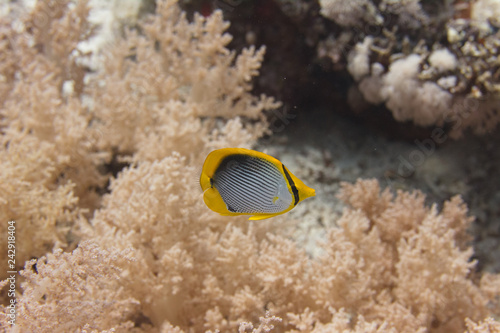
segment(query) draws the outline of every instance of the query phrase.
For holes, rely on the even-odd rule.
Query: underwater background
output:
[[[350,0],[178,0],[139,1],[26,0],[0,2],[0,249],[0,328],[9,332],[500,332],[498,297],[500,293],[500,175],[499,124],[500,118],[500,0]],[[231,147],[249,148],[274,156],[317,193],[286,214],[260,221],[248,221],[246,216],[221,216],[205,206],[199,180],[204,160],[212,150]]]

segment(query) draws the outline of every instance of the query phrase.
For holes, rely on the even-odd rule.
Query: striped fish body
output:
[[[287,212],[304,199],[315,195],[315,191],[307,186],[290,172],[280,161],[269,155],[256,151],[239,148],[226,148],[213,151],[207,156],[200,178],[200,183],[204,193],[204,201],[210,209],[223,215],[251,215],[250,220],[258,220],[267,218]]]

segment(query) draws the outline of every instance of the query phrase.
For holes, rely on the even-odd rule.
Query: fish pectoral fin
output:
[[[273,217],[279,214],[263,214],[261,215],[254,215],[249,218],[249,220],[261,220]]]

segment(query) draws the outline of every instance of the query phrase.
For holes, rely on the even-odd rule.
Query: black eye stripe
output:
[[[294,197],[294,206],[296,206],[298,204],[299,200],[299,194],[295,184],[292,179],[285,166],[282,163],[282,167],[285,175],[289,183],[293,193]]]

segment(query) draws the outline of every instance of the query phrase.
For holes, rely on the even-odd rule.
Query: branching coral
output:
[[[486,317],[496,314],[499,277],[475,272],[465,228],[472,222],[460,198],[452,198],[441,209],[425,207],[423,194],[381,191],[376,181],[358,181],[355,185],[344,184],[340,196],[348,206],[335,229],[326,230],[327,239],[318,258],[312,258],[282,231],[279,218],[269,223],[250,223],[243,218],[220,217],[204,205],[195,173],[207,151],[224,146],[248,146],[267,129],[260,112],[279,105],[272,98],[251,96],[251,78],[257,74],[263,50],[248,49],[238,56],[226,48],[229,38],[223,31],[227,27],[218,11],[208,18],[196,16],[191,24],[173,1],[159,1],[156,14],[140,24],[140,31],[131,31],[106,49],[105,62],[95,67],[98,72],[87,79],[63,75],[63,69],[54,69],[57,75],[46,75],[50,55],[36,54],[23,69],[30,80],[13,77],[7,91],[2,127],[2,162],[12,170],[2,181],[4,219],[15,218],[19,226],[19,243],[25,245],[31,235],[21,229],[33,225],[45,235],[33,234],[33,245],[22,255],[38,257],[28,262],[21,274],[24,280],[18,298],[17,326],[9,327],[6,306],[0,307],[0,325],[10,332],[80,332],[112,330],[123,332],[264,332],[272,330],[294,332],[326,332],[340,330],[347,332],[449,332],[497,325]],[[79,222],[81,240],[74,252],[51,251],[52,246],[69,237],[64,223],[74,224],[82,211],[80,189],[101,185],[97,172],[101,156],[112,153],[133,162],[110,180],[109,193],[96,197],[99,208]],[[63,81],[74,82],[73,94],[63,95]],[[39,107],[35,100],[21,100],[19,91],[25,92],[48,108]],[[59,23],[67,21],[67,12],[82,7],[64,7]]]
[[[158,13],[142,24],[143,36],[129,30],[126,39],[120,39],[105,48],[106,56],[104,64],[95,64],[99,74],[86,76],[86,71],[79,65],[86,56],[78,49],[81,42],[87,41],[94,29],[87,21],[89,10],[86,0],[70,5],[68,1],[39,1],[30,13],[13,13],[2,21],[2,48],[6,54],[1,70],[1,136],[0,159],[6,171],[0,174],[0,217],[3,221],[16,220],[18,238],[35,240],[18,248],[17,262],[20,266],[24,261],[75,241],[74,226],[78,216],[96,208],[101,198],[96,192],[104,187],[109,178],[101,173],[112,152],[122,155],[134,154],[133,161],[160,159],[178,150],[193,158],[192,163],[199,164],[205,152],[224,146],[248,146],[267,129],[260,112],[280,106],[273,99],[263,96],[258,98],[250,94],[252,77],[256,75],[265,50],[248,49],[238,56],[225,48],[231,37],[223,32],[227,27],[219,12],[208,19],[199,16],[190,24],[173,1],[158,3]],[[0,231],[6,232],[6,223],[0,225]],[[1,238],[0,245],[6,246],[6,238]],[[6,264],[6,257],[1,257],[0,262]]]
[[[17,304],[17,318],[16,325],[24,332],[83,332],[87,330],[107,330],[111,329],[122,330],[131,329],[133,324],[131,316],[137,311],[139,304],[127,294],[127,290],[123,287],[121,275],[126,262],[131,261],[130,252],[122,251],[104,250],[91,242],[82,242],[73,253],[64,253],[60,249],[37,260],[28,261],[22,275],[26,279],[22,286],[24,292]]]
[[[143,331],[154,331],[162,327],[168,331],[216,331],[245,331],[251,323],[258,324],[266,309],[282,321],[272,320],[272,324],[278,331],[301,332],[305,331],[326,332],[342,328],[347,331],[393,332],[445,332],[465,330],[466,318],[468,328],[475,327],[471,320],[481,320],[489,315],[499,288],[499,277],[485,274],[481,280],[474,278],[471,248],[467,244],[466,230],[471,220],[464,205],[458,197],[447,202],[440,213],[433,207],[425,207],[423,194],[399,192],[395,197],[387,190],[381,193],[377,181],[358,181],[355,185],[344,184],[341,196],[350,206],[339,221],[339,227],[329,230],[323,254],[312,260],[291,241],[281,236],[279,230],[267,234],[269,225],[229,222],[208,212],[198,200],[185,176],[183,158],[177,157],[154,163],[147,162],[138,167],[125,171],[113,185],[104,207],[95,215],[93,230],[89,231],[100,247],[114,248],[114,256],[104,252],[102,260],[119,269],[119,278],[92,274],[95,257],[84,254],[100,252],[94,245],[85,244],[71,255],[55,254],[54,265],[61,266],[63,262],[80,262],[82,268],[54,269],[50,276],[64,291],[49,295],[55,299],[78,297],[89,301],[114,298],[120,301],[112,309],[82,308],[79,318],[90,318],[99,310],[103,314],[90,323],[82,319],[74,327],[84,328],[86,324],[103,329],[133,322]],[[38,314],[34,328],[41,322],[61,320],[57,315],[46,313],[47,300],[43,301],[48,271],[44,269],[37,274],[27,271],[30,283],[25,284],[21,304],[30,304],[30,313]],[[66,279],[80,280],[73,270],[93,276],[91,282],[100,292],[82,292],[75,281],[67,287]],[[126,251],[127,257],[117,260],[115,251]],[[115,295],[116,286],[108,290],[107,284],[120,285],[119,295]],[[109,311],[113,313],[109,320],[99,324]],[[40,259],[38,266],[45,267],[45,259]]]
[[[130,30],[125,38],[106,48],[107,56],[102,74],[96,80],[99,87],[91,91],[96,107],[94,112],[100,121],[95,125],[105,134],[103,142],[126,153],[135,153],[133,160],[155,160],[169,155],[175,150],[189,155],[196,150],[196,155],[206,153],[215,148],[226,146],[244,146],[261,135],[266,129],[262,111],[280,106],[273,99],[264,96],[256,97],[250,94],[252,77],[256,76],[265,50],[245,49],[239,56],[225,48],[232,38],[223,31],[229,26],[222,19],[222,12],[216,12],[207,19],[197,14],[190,24],[174,2],[159,2],[156,15],[141,24],[142,35]],[[254,123],[244,122],[242,118],[254,120]],[[228,122],[220,120],[232,118]]]
[[[492,319],[493,318],[488,318],[481,322],[476,324],[470,320],[466,320],[467,328],[467,333],[471,333],[488,332],[495,333],[500,332],[500,324]]]
[[[86,24],[87,7],[84,1],[70,8],[62,1],[38,2],[32,12],[19,18],[3,17],[0,29],[4,32],[1,46],[6,58],[1,71],[2,75],[0,122],[1,137],[0,156],[3,171],[0,175],[0,219],[4,221],[15,220],[17,237],[31,241],[17,248],[17,264],[22,265],[25,260],[40,256],[55,247],[65,246],[72,239],[68,232],[79,214],[96,205],[97,195],[92,189],[103,185],[105,180],[96,167],[106,158],[106,153],[95,151],[96,133],[88,127],[90,118],[79,97],[82,89],[84,71],[76,65],[78,54],[76,47],[79,41],[88,36],[90,28]],[[69,93],[63,89],[64,82],[70,82],[74,89]],[[6,222],[0,224],[0,230],[3,235],[7,231]],[[6,248],[7,239],[0,238],[0,246]],[[1,256],[0,262],[6,268],[6,256]]]

